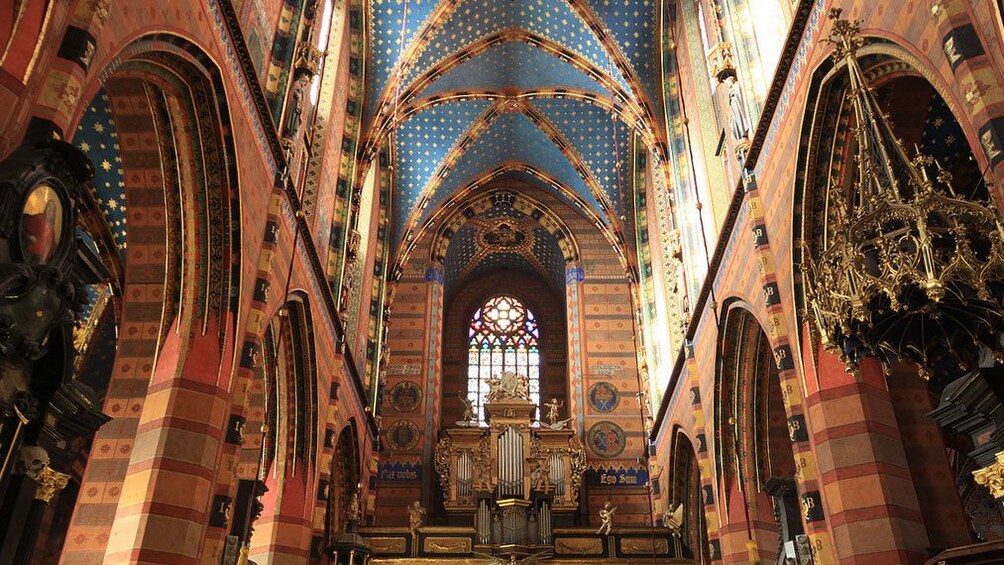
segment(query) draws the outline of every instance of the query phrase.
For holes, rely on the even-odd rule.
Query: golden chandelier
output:
[[[1001,359],[1004,297],[1004,224],[992,200],[980,201],[959,195],[952,186],[952,176],[930,157],[919,154],[911,160],[896,137],[857,61],[857,50],[864,44],[858,23],[840,19],[840,9],[831,10],[830,19],[835,20],[828,41],[835,46],[834,61],[846,66],[849,82],[848,102],[853,107],[856,175],[852,183],[841,183],[838,175],[831,178],[827,197],[825,235],[814,249],[803,243],[806,298],[826,349],[839,355],[850,371],[855,371],[861,357],[875,355],[887,371],[895,360],[916,361],[926,378],[935,372],[949,377],[976,369],[979,357]],[[927,169],[934,165],[937,172],[932,180]]]

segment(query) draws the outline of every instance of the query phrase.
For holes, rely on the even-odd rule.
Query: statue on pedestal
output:
[[[683,525],[684,515],[684,507],[682,502],[675,504],[670,504],[668,509],[663,513],[663,525],[671,530],[673,534],[679,536]]]
[[[469,427],[477,425],[477,415],[474,409],[473,401],[465,396],[462,391],[458,391],[457,396],[463,407],[463,411],[461,419],[455,423],[460,427]]]
[[[408,507],[410,529],[414,534],[422,525],[422,523],[426,514],[426,510],[421,506],[420,502],[416,500]]]
[[[601,525],[596,534],[609,535],[611,532],[613,525],[613,519],[617,508],[612,506],[611,502],[607,501],[599,512],[599,514],[601,521]]]
[[[559,417],[559,410],[562,405],[561,399],[553,398],[543,405],[548,408],[548,413],[547,417],[548,423],[552,425],[556,423]]]
[[[559,430],[564,429],[568,422],[572,421],[571,417],[563,420],[559,420],[559,408],[563,405],[562,401],[556,398],[553,398],[543,405],[548,409],[547,416],[547,422],[541,422],[543,426],[552,430]]]

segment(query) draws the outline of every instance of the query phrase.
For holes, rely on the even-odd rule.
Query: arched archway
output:
[[[103,411],[115,419],[96,434],[89,455],[81,453],[81,491],[62,551],[63,560],[114,560],[147,551],[146,540],[188,528],[201,530],[223,510],[213,506],[206,483],[216,474],[216,454],[221,445],[226,415],[216,401],[228,397],[219,375],[234,345],[237,300],[240,290],[240,235],[237,167],[226,95],[219,69],[200,47],[172,34],[146,35],[126,46],[96,82],[84,90],[94,97],[84,106],[70,140],[94,162],[98,172],[91,191],[84,194],[82,237],[94,245],[112,279],[115,320],[91,324],[90,316],[107,316],[101,302],[104,293],[94,291],[78,336],[80,342],[98,344],[112,322],[118,326],[116,344],[98,347],[99,351],[115,350],[110,377],[78,373],[77,378],[101,383]],[[154,503],[148,507],[122,495],[126,492],[148,492]],[[182,560],[196,557],[200,547],[184,547],[175,557]],[[190,509],[180,521],[172,509],[179,506]],[[198,416],[185,412],[181,406],[202,407]],[[175,480],[178,466],[189,468],[183,478]],[[100,364],[84,363],[78,370],[88,371]],[[89,334],[87,328],[106,328]],[[62,535],[54,528],[49,537]]]
[[[795,488],[795,465],[781,389],[780,376],[768,338],[755,316],[740,302],[734,300],[724,309],[716,387],[717,399],[714,410],[715,444],[719,498],[728,517],[722,530],[723,554],[739,556],[755,550],[764,562],[782,562],[788,551],[794,551],[795,536],[803,532]],[[745,537],[745,546],[738,546],[736,540]]]
[[[310,486],[313,480],[317,446],[317,385],[313,333],[307,296],[296,291],[266,327],[263,343],[263,358],[254,384],[249,392],[249,414],[260,419],[258,449],[241,449],[241,482],[250,481],[264,488],[264,494],[245,487],[245,499],[237,504],[253,507],[260,501],[266,511],[259,517],[249,512],[240,538],[247,544],[251,557],[265,558],[278,552],[285,553],[296,547],[307,547],[309,539]],[[256,472],[252,478],[245,477],[252,468]],[[255,458],[254,462],[248,461],[250,455]]]
[[[340,432],[336,441],[327,496],[327,514],[325,518],[325,546],[330,545],[338,534],[345,532],[350,519],[351,501],[353,496],[361,496],[359,493],[362,487],[360,483],[361,464],[356,423],[353,419]]]
[[[683,430],[678,428],[674,431],[671,460],[671,470],[668,499],[672,506],[669,510],[677,510],[677,505],[682,504],[682,519],[678,529],[684,541],[684,557],[690,557],[701,563],[711,563],[710,548],[708,541],[708,531],[704,512],[705,498],[701,474],[696,451],[692,443]]]

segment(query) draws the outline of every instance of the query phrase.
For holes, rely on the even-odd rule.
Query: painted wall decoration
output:
[[[588,399],[592,408],[599,412],[606,413],[612,412],[617,406],[619,402],[619,394],[616,388],[608,382],[602,381],[594,384],[590,387],[588,394]]]
[[[378,479],[382,481],[407,482],[417,482],[421,480],[422,476],[422,463],[417,463],[394,461],[388,461],[379,465],[378,474]]]
[[[387,432],[387,439],[391,450],[405,451],[414,448],[418,443],[421,436],[421,432],[416,424],[408,420],[398,420],[391,425]]]
[[[413,381],[402,381],[393,386],[390,391],[390,401],[393,408],[399,412],[411,412],[417,409],[421,403],[423,395],[421,388]]]
[[[587,442],[590,449],[598,456],[609,458],[618,456],[624,450],[626,442],[625,434],[622,428],[618,425],[612,422],[606,421],[601,421],[591,426],[587,434]]]
[[[602,467],[586,469],[586,481],[589,486],[645,486],[649,479],[648,472],[644,467],[636,468],[632,466]]]

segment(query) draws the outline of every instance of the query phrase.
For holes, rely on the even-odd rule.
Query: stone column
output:
[[[12,563],[19,565],[26,565],[31,562],[43,517],[53,498],[69,483],[70,475],[56,471],[47,465],[35,475],[34,479],[37,484],[32,505],[25,520],[21,534],[21,538]]]
[[[583,268],[576,263],[570,263],[566,269],[566,309],[568,340],[567,348],[568,362],[568,381],[569,415],[575,417],[575,425],[580,437],[584,437],[585,429],[584,389],[585,363],[585,350],[583,321],[584,313],[582,309],[583,301],[583,291],[582,284],[585,277]]]
[[[894,409],[881,369],[876,361],[867,358],[862,364],[860,379],[847,374],[843,365],[834,355],[821,351],[817,361],[820,380],[828,385],[806,399],[819,479],[838,561],[842,563],[875,563],[880,562],[921,563],[926,559],[929,541]],[[803,502],[803,512],[810,512]]]
[[[425,330],[424,349],[426,354],[422,364],[424,387],[424,424],[422,460],[424,469],[433,470],[433,452],[436,432],[439,428],[441,407],[442,370],[443,302],[443,289],[445,281],[445,273],[441,264],[434,264],[428,268],[425,275],[427,324]],[[434,473],[425,472],[422,496],[422,505],[427,508],[433,507]]]

